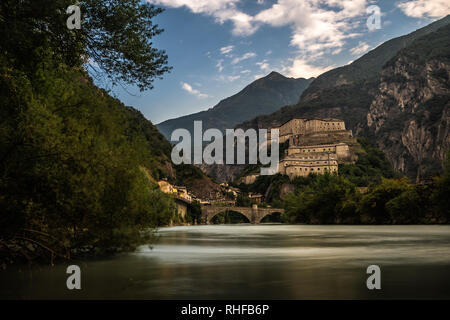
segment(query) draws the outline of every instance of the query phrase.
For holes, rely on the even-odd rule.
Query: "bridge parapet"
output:
[[[213,206],[202,206],[202,216],[203,220],[206,224],[210,224],[213,217],[220,213],[228,211],[232,211],[240,213],[246,217],[252,224],[259,224],[264,217],[273,213],[279,212],[280,213],[284,213],[284,209],[276,208],[260,208],[259,209],[257,205],[253,205],[253,207],[247,207]]]

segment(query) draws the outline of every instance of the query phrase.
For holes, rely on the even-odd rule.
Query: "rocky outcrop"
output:
[[[384,151],[395,169],[419,181],[429,178],[441,170],[446,151],[450,149],[450,137],[449,133],[450,115],[450,88],[449,84],[450,74],[450,57],[441,56],[434,58],[419,56],[413,51],[403,51],[383,68],[378,92],[374,98],[367,114],[367,125],[380,147]]]

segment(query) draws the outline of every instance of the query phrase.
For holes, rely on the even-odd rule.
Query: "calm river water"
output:
[[[450,226],[317,226],[295,225],[242,225],[193,226],[164,228],[159,230],[160,239],[151,249],[146,246],[140,247],[136,252],[101,260],[74,262],[80,266],[82,290],[69,291],[66,287],[66,264],[53,267],[35,267],[0,271],[0,298],[46,299],[50,298],[69,299],[305,299],[345,299],[450,298]],[[373,264],[381,266],[381,290],[371,291],[366,288],[366,268]]]

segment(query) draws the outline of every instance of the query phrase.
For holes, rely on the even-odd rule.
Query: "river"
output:
[[[66,285],[66,269],[68,265],[10,268],[0,272],[0,298],[5,299],[165,299],[392,299],[419,298],[450,299],[450,226],[323,226],[268,224],[257,225],[241,224],[174,227],[160,229],[158,242],[151,248],[144,246],[132,253],[118,255],[112,258],[73,262],[81,268],[81,290],[67,290]],[[381,269],[381,290],[368,290],[366,286],[366,268],[370,265],[378,265]]]

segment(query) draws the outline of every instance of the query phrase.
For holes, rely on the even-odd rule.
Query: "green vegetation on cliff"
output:
[[[284,205],[286,212],[283,217],[285,222],[298,223],[327,224],[434,224],[450,222],[450,210],[448,204],[448,194],[450,182],[448,178],[450,170],[448,166],[446,172],[442,177],[436,178],[435,183],[414,185],[409,183],[406,178],[394,179],[382,179],[381,183],[375,183],[370,186],[367,191],[362,193],[347,178],[336,175],[321,175],[304,178],[305,184],[294,194],[289,194],[284,200]]]
[[[357,161],[353,164],[340,164],[338,175],[332,174],[319,175],[311,174],[306,177],[298,177],[292,180],[283,175],[263,176],[258,177],[252,185],[239,185],[244,192],[256,192],[265,195],[265,202],[275,207],[284,207],[286,211],[281,217],[282,221],[289,223],[328,224],[417,224],[450,223],[450,204],[448,198],[450,182],[450,152],[445,165],[445,172],[427,184],[410,184],[407,179],[395,172],[382,151],[374,144],[364,138],[358,138],[358,142],[361,147]],[[283,196],[280,189],[289,184],[294,192]],[[240,205],[251,205],[250,200],[240,199]]]
[[[0,257],[22,256],[29,259],[46,253],[53,258],[57,256],[70,257],[76,250],[101,252],[132,249],[152,237],[150,228],[169,223],[175,210],[174,201],[159,190],[155,180],[163,177],[174,178],[169,160],[171,146],[150,122],[137,111],[123,104],[95,86],[84,68],[88,58],[94,58],[104,74],[112,80],[137,84],[141,89],[150,88],[154,78],[160,76],[168,70],[164,53],[151,47],[150,38],[160,32],[150,21],[160,10],[136,0],[120,1],[80,1],[87,23],[80,32],[67,30],[65,10],[71,1],[20,1],[4,0],[0,5],[0,132]],[[118,39],[128,38],[126,45]]]
[[[339,175],[344,177],[354,184],[359,187],[366,187],[373,183],[380,183],[382,178],[391,178],[400,177],[400,175],[395,172],[385,155],[374,143],[372,143],[367,139],[362,137],[357,139],[362,148],[362,151],[358,153],[358,158],[354,164],[339,164]]]

